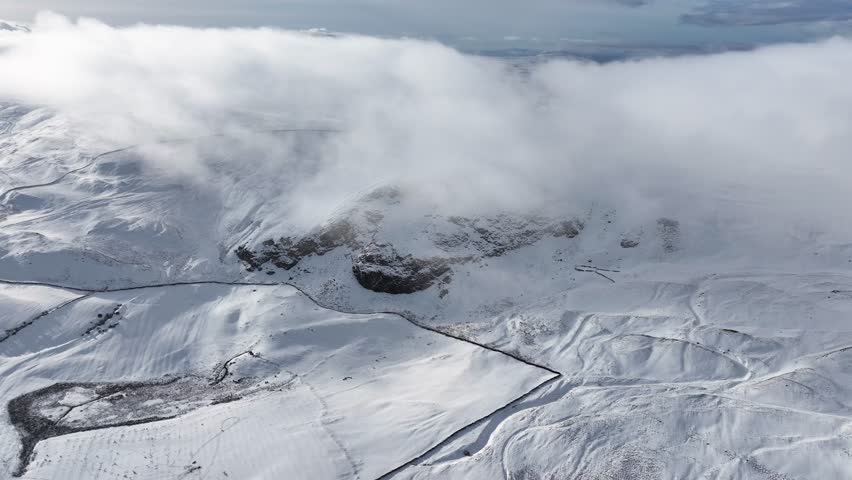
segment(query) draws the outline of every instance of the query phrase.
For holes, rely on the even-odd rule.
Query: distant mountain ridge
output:
[[[0,31],[17,32],[30,32],[31,30],[28,25],[17,22],[5,20],[0,20]]]

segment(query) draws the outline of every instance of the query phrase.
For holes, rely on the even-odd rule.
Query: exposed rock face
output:
[[[579,235],[583,228],[583,223],[578,219],[556,221],[545,217],[501,214],[491,217],[468,218],[464,217],[449,217],[442,220],[452,228],[431,234],[433,243],[451,257],[441,260],[446,263],[455,263],[457,258],[496,257],[525,246],[532,245],[547,236],[570,239]],[[323,255],[336,248],[345,246],[355,251],[365,248],[365,244],[380,230],[384,216],[381,212],[373,210],[353,210],[351,220],[343,219],[327,224],[298,240],[288,237],[265,240],[255,251],[244,245],[237,248],[235,252],[238,258],[248,265],[248,271],[260,270],[267,263],[289,271],[304,258],[313,255]],[[396,190],[389,190],[380,198],[396,200]],[[430,262],[434,263],[439,260],[431,258]]]
[[[585,226],[580,219],[557,219],[535,215],[502,214],[472,218],[456,216],[427,215],[429,224],[419,231],[413,230],[411,235],[424,234],[443,253],[429,258],[418,258],[413,255],[401,255],[395,249],[392,241],[383,239],[386,234],[396,235],[395,228],[387,228],[388,218],[397,218],[406,198],[399,189],[389,187],[376,189],[362,198],[357,205],[336,220],[326,224],[300,238],[290,237],[266,240],[253,249],[246,245],[238,247],[235,253],[250,271],[263,270],[268,263],[285,270],[291,270],[306,257],[323,255],[339,247],[346,247],[352,254],[352,272],[363,287],[378,292],[401,294],[424,290],[436,283],[449,281],[452,265],[480,258],[499,257],[509,252],[535,243],[547,237],[571,239],[579,235]]]
[[[363,287],[373,291],[394,294],[406,294],[424,290],[430,287],[444,275],[450,272],[450,264],[469,259],[449,259],[443,258],[417,259],[410,255],[402,256],[390,245],[371,244],[361,251],[353,262],[353,273],[358,281]]]
[[[355,228],[351,223],[345,220],[341,220],[323,226],[319,230],[296,241],[289,237],[283,237],[278,240],[269,239],[263,242],[260,249],[253,251],[244,246],[238,247],[236,251],[238,258],[250,266],[249,270],[259,270],[267,263],[271,263],[277,267],[287,270],[291,269],[304,258],[311,255],[323,255],[340,246],[347,246],[358,249],[357,234]]]
[[[575,238],[583,228],[583,223],[578,220],[568,220],[554,221],[546,217],[534,216],[519,216],[502,214],[491,217],[468,218],[464,217],[450,217],[446,220],[458,227],[458,232],[436,234],[434,240],[437,246],[447,251],[451,251],[460,247],[473,248],[485,257],[496,257],[516,249],[536,243],[547,235],[565,238]]]

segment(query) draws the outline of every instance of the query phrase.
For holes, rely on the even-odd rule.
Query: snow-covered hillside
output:
[[[347,315],[320,308],[292,287],[207,285],[150,288],[83,295],[67,307],[48,313],[3,341],[3,398],[10,398],[7,421],[3,425],[3,456],[7,472],[25,473],[24,478],[178,478],[189,473],[240,478],[375,478],[414,457],[465,425],[497,409],[554,376],[549,372],[517,361],[508,356],[418,328],[395,314]],[[9,294],[43,287],[3,286]]]
[[[453,215],[420,196],[416,186],[381,185],[362,190],[311,229],[289,229],[281,220],[299,183],[284,172],[252,171],[221,158],[220,138],[187,139],[176,143],[204,158],[213,186],[165,171],[148,146],[99,146],[95,140],[72,136],[74,123],[50,109],[7,105],[3,109],[0,246],[0,396],[7,410],[0,424],[0,472],[25,478],[463,478],[468,479],[629,478],[844,478],[852,474],[852,377],[852,247],[838,238],[806,236],[794,226],[775,244],[756,249],[759,225],[707,222],[704,217],[652,218],[643,223],[592,205],[543,216],[505,210]],[[308,153],[336,132],[290,130],[274,134]],[[725,202],[773,205],[774,193],[728,192]]]

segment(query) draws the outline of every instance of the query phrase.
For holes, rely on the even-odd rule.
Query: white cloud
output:
[[[224,30],[150,26],[116,29],[88,19],[73,25],[61,17],[45,15],[37,20],[32,33],[1,38],[0,71],[0,97],[17,101],[51,105],[74,118],[88,134],[116,146],[224,132],[238,154],[222,156],[285,177],[298,167],[303,173],[294,193],[303,199],[300,218],[319,218],[311,209],[325,210],[358,190],[391,179],[410,182],[451,208],[586,209],[593,204],[635,214],[723,220],[747,216],[775,234],[792,222],[806,221],[814,231],[848,233],[848,222],[837,222],[852,196],[848,187],[852,178],[852,92],[845,86],[852,71],[852,43],[843,40],[700,57],[648,60],[602,65],[557,60],[532,67],[527,75],[498,61],[469,57],[436,43],[351,36],[336,38],[277,30]],[[253,131],[259,122],[284,127],[332,125],[344,131],[327,139],[307,166],[286,154],[294,148],[273,135]],[[148,155],[169,166],[201,178],[210,172],[202,154],[186,147],[162,145]],[[725,192],[758,198],[780,188],[784,195],[771,195],[771,202],[729,206]]]

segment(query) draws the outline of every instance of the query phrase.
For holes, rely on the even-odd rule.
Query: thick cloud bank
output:
[[[810,232],[846,235],[849,229],[844,210],[852,197],[852,89],[847,88],[852,69],[852,42],[842,39],[807,45],[773,47],[752,52],[598,65],[565,61],[523,66],[467,56],[436,43],[351,36],[333,37],[269,29],[227,30],[148,26],[116,29],[90,19],[72,23],[61,17],[42,14],[29,33],[0,35],[0,99],[51,106],[74,120],[76,128],[108,147],[221,134],[228,140],[215,157],[285,177],[298,173],[297,192],[317,207],[338,204],[354,193],[385,182],[414,184],[428,197],[455,209],[612,209],[641,218],[656,216],[705,218],[717,221],[746,218],[764,225],[769,233],[793,223],[806,225]],[[166,144],[148,150],[149,158],[201,182],[216,173],[200,149]],[[337,129],[300,157],[305,148],[268,130],[286,128]]]

